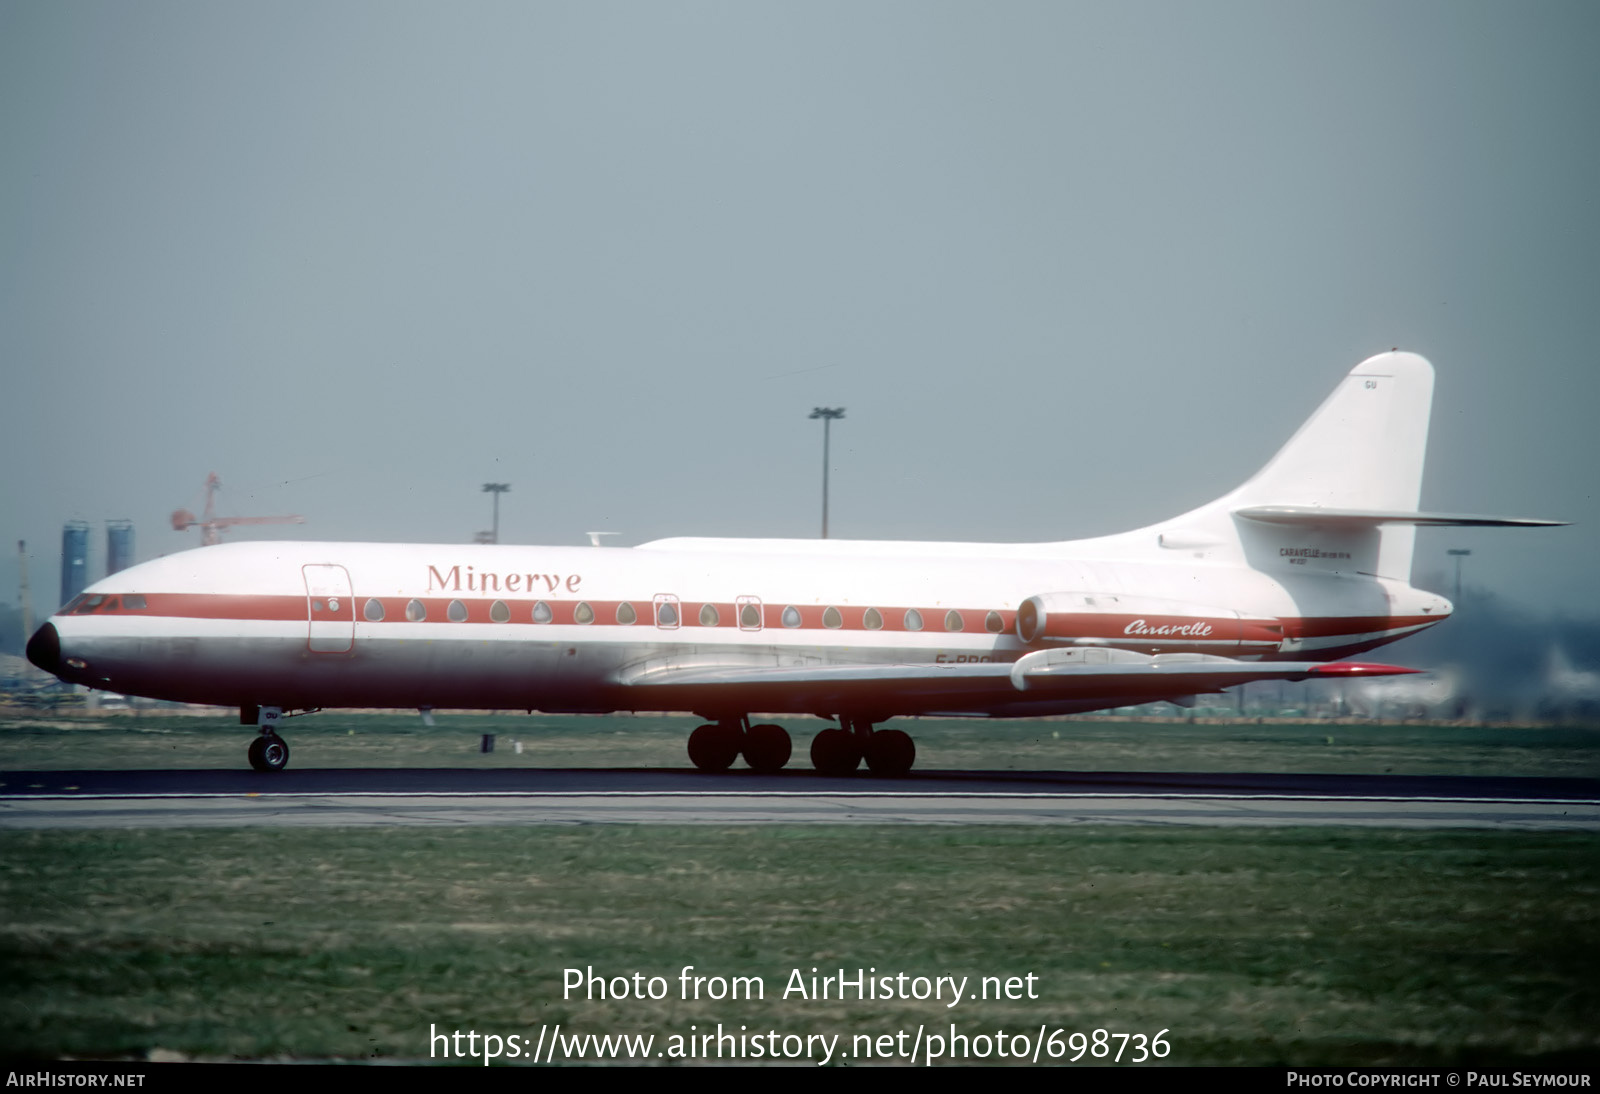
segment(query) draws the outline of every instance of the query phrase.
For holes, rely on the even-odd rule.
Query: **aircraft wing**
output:
[[[883,715],[928,713],[1009,714],[1136,704],[1214,692],[1256,680],[1369,677],[1412,673],[1418,670],[1378,664],[1342,662],[1253,662],[1196,654],[1145,655],[1118,649],[1080,647],[1036,651],[1011,662],[908,664],[742,664],[689,659],[652,661],[624,674],[620,682],[637,709],[729,709],[809,711],[823,713],[857,710]]]

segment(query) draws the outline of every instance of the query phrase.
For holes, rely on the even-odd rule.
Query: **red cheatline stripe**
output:
[[[308,620],[308,597],[301,595],[247,595],[155,593],[145,595],[146,608],[89,613],[157,617],[298,622]],[[1439,622],[1437,616],[1308,617],[1279,619],[1286,638],[1303,639],[1364,635]],[[594,614],[594,626],[616,626],[619,605],[629,602],[635,611],[635,626],[654,628],[656,606],[652,601],[542,600],[551,608],[553,624],[575,624],[578,604],[587,602]],[[492,623],[493,598],[420,597],[428,622],[449,622],[449,605],[458,599],[467,611],[466,623]],[[865,631],[866,606],[837,606],[843,626],[829,629],[824,625],[825,605],[796,605],[803,630]],[[368,597],[343,598],[337,611],[324,606],[315,619],[328,622],[357,622],[372,624],[364,615]],[[963,623],[960,634],[986,635],[987,609],[956,609]],[[509,623],[533,625],[534,599],[501,600],[510,611]],[[905,623],[906,607],[879,608],[883,632],[909,633]],[[406,622],[406,609],[412,598],[380,597],[385,623]],[[702,627],[699,614],[704,601],[687,601],[676,604],[680,629]],[[925,633],[945,633],[946,608],[919,608]],[[789,605],[763,602],[761,609],[764,629],[787,630],[781,619]],[[718,611],[718,628],[738,629],[738,604],[710,601]],[[1123,637],[1122,630],[1135,617],[1107,616],[1099,629],[1112,637]],[[1003,627],[999,634],[1014,633],[1015,611],[1000,611]],[[1168,643],[1183,642],[1183,636],[1169,636]],[[1160,642],[1162,636],[1144,636]]]

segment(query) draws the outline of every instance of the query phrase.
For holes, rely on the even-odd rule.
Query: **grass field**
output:
[[[912,733],[918,746],[918,769],[1072,770],[1547,775],[1600,777],[1600,732],[1594,729],[1362,724],[1198,724],[1091,720],[1015,721],[903,719],[890,723]],[[582,717],[440,714],[437,727],[426,727],[416,715],[331,712],[287,721],[282,732],[292,749],[291,767],[688,767],[684,743],[697,720],[678,717]],[[240,768],[253,731],[226,716],[122,715],[93,718],[0,719],[0,769]],[[795,768],[806,769],[809,740],[824,721],[785,718],[795,742]],[[496,751],[482,755],[479,744],[484,733],[496,734]]]
[[[576,828],[0,831],[0,1057],[426,1060],[430,1027],[533,1038],[560,1022],[566,1035],[644,1033],[660,1039],[715,1028],[842,1036],[847,1055],[856,1037],[925,1029],[966,1033],[1166,1033],[1171,1063],[1418,1064],[1595,1063],[1600,1053],[1600,838],[1574,833],[1302,829],[960,828],[784,826],[732,829],[622,826]],[[1600,775],[1600,735],[1592,731],[1419,726],[1197,725],[1105,721],[997,722],[904,721],[919,743],[919,768]],[[413,716],[328,714],[288,723],[294,767],[683,767],[687,719],[442,716],[433,730]],[[250,731],[217,718],[127,716],[0,723],[0,770],[88,767],[242,767]],[[782,998],[791,972],[969,976],[1037,976],[1037,999],[962,1002]],[[661,976],[671,991],[660,1001],[563,999],[562,970],[592,967],[603,975]],[[762,978],[762,1000],[681,1000],[677,975],[688,964],[700,974]],[[484,732],[498,736],[492,755],[477,750]],[[801,755],[810,736],[792,723]]]
[[[1071,829],[697,829],[618,826],[580,829],[0,832],[0,983],[0,1054],[144,1056],[152,1053],[216,1059],[427,1058],[429,1025],[537,1037],[540,1025],[561,1023],[569,1033],[683,1033],[716,1025],[798,1033],[878,1034],[955,1026],[966,1033],[1052,1029],[1167,1034],[1171,1063],[1411,1064],[1596,1059],[1600,1044],[1600,846],[1592,836],[1544,833]],[[936,975],[1037,976],[1037,1000],[961,1003],[781,999],[791,969]],[[592,967],[605,975],[662,975],[673,989],[662,1002],[562,999],[562,969]],[[681,966],[709,975],[763,977],[766,999],[721,1003],[678,999]]]

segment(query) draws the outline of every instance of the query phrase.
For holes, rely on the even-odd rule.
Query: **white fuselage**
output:
[[[1271,659],[1326,660],[1390,641],[1447,617],[1448,602],[1399,582],[1286,563],[1272,574],[1193,550],[1138,552],[1126,536],[1078,544],[998,545],[765,541],[664,541],[632,549],[451,545],[246,543],[200,548],[131,568],[94,585],[71,610],[55,617],[64,677],[123,694],[228,705],[514,708],[556,711],[655,710],[663,695],[644,696],[624,685],[653,662],[791,668],[810,665],[1011,663],[1038,646],[1018,636],[1017,610],[1031,597],[1054,593],[1096,602],[1069,615],[1082,633],[1049,638],[1154,653],[1189,650]],[[1218,619],[1227,613],[1267,623],[1272,640],[1240,646]],[[713,710],[723,701],[695,692],[671,696],[672,709]],[[884,698],[881,713],[920,713],[919,700]],[[783,695],[771,694],[756,709],[784,711]]]
[[[1450,602],[1409,585],[1416,526],[1531,526],[1555,522],[1423,512],[1418,509],[1434,374],[1427,360],[1398,350],[1361,361],[1259,473],[1219,499],[1147,528],[1092,540],[1021,545],[669,538],[630,549],[262,542],[206,547],[139,565],[108,578],[56,615],[29,641],[29,659],[67,680],[129,694],[271,710],[341,706],[693,711],[725,725],[743,725],[752,711],[822,714],[858,729],[902,714],[939,713],[1003,717],[1087,710],[1216,691],[1253,680],[1409,672],[1397,667],[1324,663],[1393,641],[1447,618]]]

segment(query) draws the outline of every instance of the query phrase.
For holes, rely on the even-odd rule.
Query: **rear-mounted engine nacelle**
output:
[[[1100,645],[1151,652],[1190,651],[1229,655],[1278,651],[1283,641],[1283,627],[1276,618],[1247,616],[1229,609],[1158,598],[1112,594],[1060,592],[1032,596],[1021,603],[1016,616],[1017,636],[1027,643]]]

